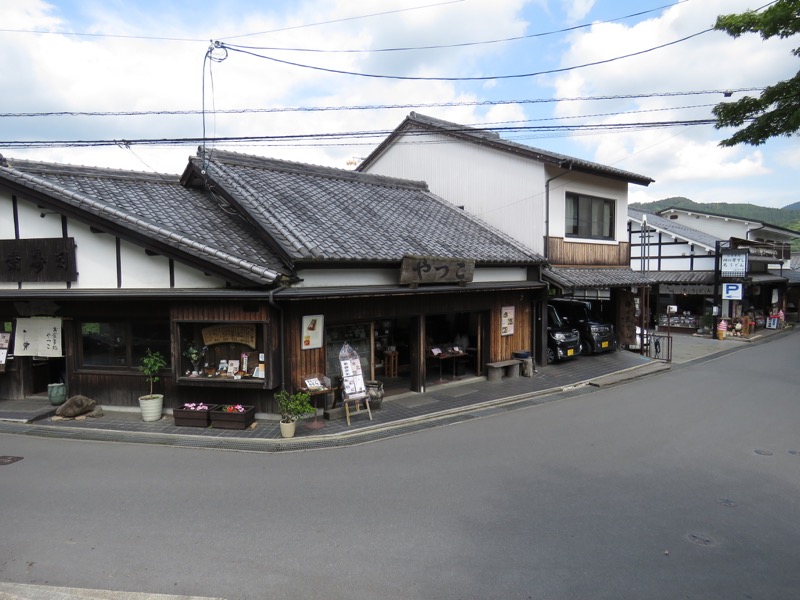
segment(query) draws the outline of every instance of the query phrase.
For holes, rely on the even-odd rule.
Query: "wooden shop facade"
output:
[[[0,401],[45,393],[50,384],[64,383],[68,395],[85,394],[103,405],[134,407],[148,389],[138,364],[147,350],[162,352],[168,363],[156,385],[168,409],[193,402],[254,404],[258,413],[277,413],[272,394],[283,386],[295,391],[311,376],[339,377],[339,354],[345,345],[358,353],[366,378],[384,381],[388,393],[419,392],[446,379],[483,374],[485,365],[526,349],[541,356],[546,334],[542,326],[547,287],[540,279],[544,260],[434,195],[422,183],[217,151],[208,155],[200,151],[179,177],[0,158]]]

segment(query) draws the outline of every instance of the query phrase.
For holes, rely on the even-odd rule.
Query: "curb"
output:
[[[322,436],[282,439],[234,438],[212,438],[208,436],[151,432],[133,432],[103,429],[69,429],[43,424],[5,421],[0,423],[0,433],[13,433],[38,437],[95,441],[122,442],[189,448],[197,448],[255,452],[292,452],[354,446],[489,416],[545,403],[544,398],[585,386],[601,387],[645,376],[669,369],[669,365],[646,363],[601,377],[483,402],[384,424],[377,424],[354,431]]]

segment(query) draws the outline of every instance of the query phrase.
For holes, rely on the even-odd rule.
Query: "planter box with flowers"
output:
[[[221,405],[214,408],[208,412],[210,417],[211,425],[216,428],[231,429],[245,429],[255,422],[255,406],[245,406],[237,404],[238,405]]]
[[[210,411],[218,405],[207,405],[203,403],[185,403],[182,407],[173,409],[174,422],[176,426],[207,427],[210,425]]]

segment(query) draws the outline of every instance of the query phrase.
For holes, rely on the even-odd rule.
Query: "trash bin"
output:
[[[58,383],[54,384],[48,384],[48,398],[53,406],[58,406],[62,404],[66,401],[66,389],[64,383]]]
[[[530,351],[516,351],[512,352],[513,359],[514,358],[523,360],[520,366],[520,372],[521,376],[526,377],[533,377],[533,361]]]

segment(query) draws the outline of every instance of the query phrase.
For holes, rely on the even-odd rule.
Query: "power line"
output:
[[[231,136],[208,138],[188,137],[184,138],[93,140],[38,140],[18,141],[12,140],[0,141],[0,147],[15,148],[95,147],[113,145],[127,147],[135,145],[168,146],[210,143],[242,143],[263,142],[320,141],[383,138],[390,134],[392,130],[374,130],[350,132],[299,134],[260,136]],[[624,131],[674,127],[684,127],[716,124],[716,119],[699,119],[692,120],[647,122],[561,125],[521,126],[495,127],[485,130],[510,133],[529,132],[575,132],[598,131]],[[444,130],[448,132],[468,132],[475,133],[476,129],[471,127],[455,127]],[[420,132],[419,135],[424,135],[428,132]]]
[[[240,114],[263,113],[308,112],[377,110],[398,109],[459,107],[466,106],[490,106],[516,104],[530,104],[614,100],[701,95],[719,95],[748,92],[761,92],[764,87],[753,87],[718,90],[625,94],[581,97],[473,101],[451,102],[368,105],[331,106],[319,107],[291,107],[259,108],[200,110],[178,110],[132,111],[63,111],[0,113],[0,118],[57,117],[85,117],[156,116],[175,116],[209,114]]]
[[[421,81],[480,81],[528,78],[548,74],[560,73],[595,66],[641,55],[680,43],[709,32],[715,31],[713,27],[695,33],[680,39],[639,51],[611,58],[573,66],[527,73],[482,76],[460,77],[408,76],[365,73],[328,68],[289,61],[245,50],[241,48],[218,41],[213,42],[217,47],[252,56],[281,64],[335,74],[369,78],[398,80]]]
[[[379,53],[458,48],[501,43],[517,41],[560,34],[587,28],[600,24],[612,23],[632,18],[675,6],[690,1],[688,0],[679,0],[674,3],[630,14],[601,21],[592,22],[556,30],[506,38],[473,42],[465,42],[448,44],[408,47],[380,48],[376,49],[324,49],[276,47],[235,46],[239,48],[253,50],[271,50],[313,53]]]

